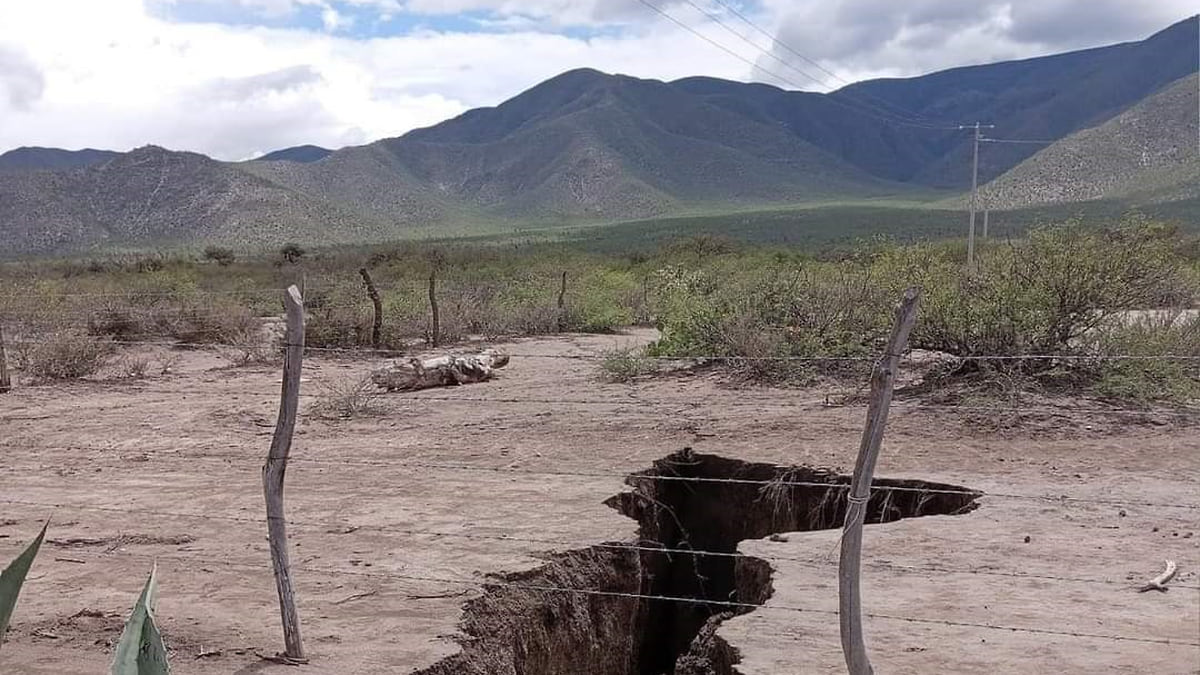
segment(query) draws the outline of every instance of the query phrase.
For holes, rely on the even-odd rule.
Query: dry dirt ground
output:
[[[0,560],[9,560],[50,516],[49,538],[27,582],[0,656],[0,673],[104,673],[122,623],[155,559],[161,588],[158,615],[177,673],[409,673],[454,653],[462,609],[487,574],[537,567],[546,553],[635,538],[635,523],[601,503],[625,489],[623,477],[684,446],[730,458],[850,470],[858,444],[864,405],[826,405],[824,389],[734,388],[717,373],[700,371],[626,384],[599,382],[596,361],[545,356],[585,355],[646,340],[648,333],[575,337],[514,341],[512,362],[493,383],[384,397],[385,415],[332,422],[309,414],[326,384],[358,377],[384,361],[306,357],[301,416],[286,484],[292,555],[310,665],[295,671],[259,658],[283,649],[262,515],[260,471],[277,408],[279,374],[273,366],[230,368],[213,352],[180,352],[170,373],[139,379],[21,387],[0,398]],[[1040,412],[1002,430],[986,428],[954,411],[913,409],[898,401],[876,476],[944,481],[991,493],[968,515],[925,517],[866,527],[864,601],[869,648],[879,673],[1200,673],[1200,457],[1195,426],[1175,416]],[[820,531],[742,543],[742,550],[771,560],[775,592],[764,608],[725,622],[718,633],[741,652],[744,675],[839,672],[842,666],[837,624],[836,531]],[[1134,587],[1160,570],[1166,557],[1178,561],[1180,573],[1169,592],[1137,593]]]

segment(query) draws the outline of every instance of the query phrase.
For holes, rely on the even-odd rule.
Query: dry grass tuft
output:
[[[360,418],[379,417],[387,414],[388,409],[382,402],[382,394],[368,375],[357,379],[347,379],[322,385],[324,390],[318,397],[311,409],[311,415],[322,419],[341,420]]]
[[[18,365],[33,381],[45,381],[79,379],[96,374],[107,362],[113,351],[111,340],[89,336],[80,332],[67,329],[59,329],[38,337],[38,341],[25,345],[17,354]]]

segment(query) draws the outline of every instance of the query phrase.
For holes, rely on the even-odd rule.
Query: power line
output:
[[[817,61],[806,56],[787,44],[746,16],[734,6],[722,0],[712,0],[749,26],[760,34],[766,36],[773,44],[800,59],[810,64],[847,87],[855,83],[841,77],[834,72],[826,68]],[[860,91],[861,95],[876,101],[883,106],[890,107],[915,121],[924,120],[930,122],[938,121],[873,95],[867,91]],[[850,98],[847,93],[841,92],[841,97]],[[830,92],[829,96],[838,95],[838,92]]]
[[[648,7],[681,28],[739,60],[776,78],[798,91],[804,88],[790,79],[768,69],[762,67],[753,61],[689,26],[648,0],[639,0],[640,3]],[[856,112],[893,125],[936,130],[953,130],[957,128],[952,126],[938,126],[913,122],[906,122],[896,119],[890,119],[874,114],[862,108],[858,108],[833,98],[826,98],[830,102]]]
[[[756,43],[724,22],[721,17],[708,11],[693,0],[682,0],[686,3],[731,34],[774,61],[823,87],[832,88],[829,84],[781,58],[771,51],[762,48]],[[920,124],[926,124],[910,117],[906,119],[886,110],[872,106],[868,107],[864,102],[860,102],[864,109],[873,110],[880,115],[894,121],[905,124],[915,123]]]

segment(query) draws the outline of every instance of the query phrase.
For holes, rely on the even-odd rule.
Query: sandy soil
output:
[[[622,477],[681,447],[750,460],[851,469],[864,414],[863,405],[825,406],[825,389],[732,388],[717,374],[701,372],[624,384],[599,383],[595,361],[534,356],[584,354],[646,340],[648,333],[527,340],[509,346],[515,358],[498,381],[450,390],[386,396],[386,415],[332,422],[307,414],[327,383],[357,378],[381,362],[308,357],[287,499],[300,608],[311,665],[296,672],[258,658],[283,649],[262,517],[260,472],[277,406],[278,372],[270,367],[230,369],[212,352],[183,352],[169,375],[14,389],[0,405],[0,560],[10,559],[50,515],[50,541],[35,564],[0,655],[0,673],[106,673],[112,642],[155,559],[161,583],[158,615],[178,673],[406,673],[453,653],[461,608],[485,574],[536,567],[545,552],[634,537],[636,524],[601,503],[623,489]],[[1200,487],[1196,428],[1175,417],[1046,413],[999,432],[968,424],[955,412],[909,409],[902,403],[893,414],[877,476],[946,481],[994,493],[969,515],[920,518],[866,528],[864,594],[869,644],[878,673],[1200,673]],[[743,543],[742,550],[772,559],[775,591],[766,608],[724,623],[718,633],[741,651],[744,674],[839,672],[835,531]],[[1179,561],[1180,575],[1169,593],[1136,593],[1133,587],[1160,571],[1165,557]],[[1117,501],[1121,504],[1020,499],[998,495],[1063,496]],[[469,471],[403,465],[407,463],[467,465],[504,471]],[[1118,639],[1114,637],[1169,640],[1170,644]]]

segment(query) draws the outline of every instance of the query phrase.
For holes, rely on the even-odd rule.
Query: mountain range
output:
[[[0,232],[16,254],[52,254],[105,246],[141,246],[217,242],[246,245],[296,240],[317,243],[370,241],[476,225],[481,228],[534,224],[600,223],[668,215],[829,201],[937,197],[969,186],[971,130],[958,127],[978,121],[996,125],[989,133],[1001,140],[1037,139],[1048,143],[988,143],[981,152],[980,176],[1000,204],[1014,205],[1115,196],[1161,199],[1193,196],[1172,177],[1196,163],[1195,100],[1199,20],[1192,17],[1144,40],[1046,57],[953,69],[919,77],[861,82],[827,94],[783,90],[774,86],[695,77],[665,83],[585,69],[562,73],[494,107],[476,109],[434,126],[361,146],[332,151],[311,145],[281,150],[251,161],[232,163],[151,146],[124,153],[23,148],[0,155]],[[1068,171],[1071,189],[1043,187],[1072,160],[1118,147],[1133,154],[1092,164],[1092,172]],[[1185,143],[1190,91],[1191,143]]]
[[[1074,133],[1040,151],[983,188],[982,197],[993,208],[1010,209],[1042,204],[1126,198],[1140,203],[1200,198],[1200,75],[1193,74],[1178,81],[1103,124]]]

